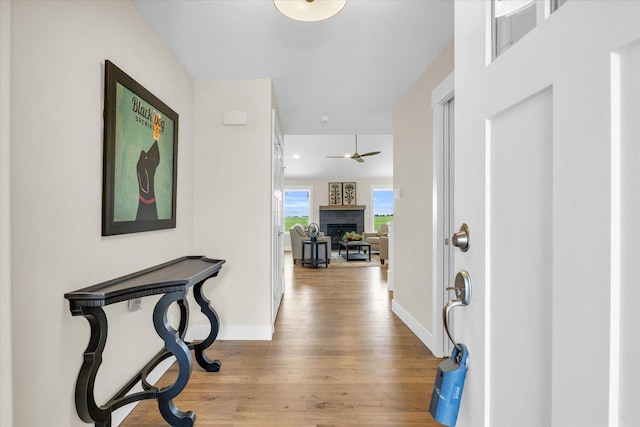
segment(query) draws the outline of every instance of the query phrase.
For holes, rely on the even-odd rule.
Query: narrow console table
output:
[[[127,404],[147,399],[156,399],[162,416],[171,426],[193,426],[196,414],[191,411],[181,412],[172,401],[186,386],[191,373],[192,361],[190,350],[194,350],[195,357],[199,365],[208,372],[218,372],[222,363],[217,360],[210,361],[204,352],[216,339],[219,329],[219,319],[202,290],[205,280],[217,276],[225,261],[210,259],[200,256],[189,256],[176,259],[160,265],[109,281],[65,294],[65,298],[69,301],[72,315],[85,317],[90,324],[91,334],[88,346],[84,353],[84,360],[76,382],[75,399],[77,412],[82,420],[100,427],[111,427],[111,412]],[[94,398],[94,386],[97,373],[101,363],[107,337],[107,319],[102,307],[115,303],[159,294],[163,294],[153,310],[153,323],[157,333],[164,340],[164,348],[135,376],[103,406],[97,405]],[[184,337],[187,329],[189,312],[186,296],[190,287],[193,287],[194,297],[202,312],[210,320],[211,328],[208,337],[201,341],[185,342]],[[179,370],[175,384],[160,389],[148,383],[146,377],[158,364],[170,356],[175,356]],[[178,331],[174,330],[167,320],[167,310],[174,301],[178,303],[181,316]],[[142,383],[143,391],[129,394],[138,382]]]

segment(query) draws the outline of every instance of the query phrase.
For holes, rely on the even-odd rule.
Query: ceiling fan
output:
[[[363,163],[364,161],[363,157],[376,155],[382,153],[379,151],[374,151],[361,154],[358,153],[357,142],[357,133],[355,136],[355,150],[354,154],[350,155],[334,156],[325,156],[328,158],[344,158],[351,159],[355,160],[360,163]]]

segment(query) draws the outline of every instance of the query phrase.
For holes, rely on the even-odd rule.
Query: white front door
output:
[[[640,235],[633,223],[640,212],[640,173],[636,171],[640,150],[640,1],[591,1],[569,0],[495,60],[491,61],[491,1],[457,1],[455,8],[456,69],[455,224],[468,223],[471,237],[469,252],[455,251],[454,270],[468,270],[473,284],[471,305],[456,309],[455,338],[469,347],[469,368],[458,422],[458,426],[640,426],[637,385],[639,380],[637,332],[639,316],[630,303],[639,292],[631,269],[638,259]]]

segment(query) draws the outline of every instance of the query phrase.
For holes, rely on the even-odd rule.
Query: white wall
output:
[[[63,293],[136,271],[190,253],[193,242],[192,193],[192,153],[193,81],[130,2],[62,1],[16,1],[11,3],[11,121],[12,308],[14,380],[14,426],[84,426],[74,408],[74,386],[89,337],[88,321],[81,317],[72,317]],[[176,229],[107,237],[101,237],[103,96],[105,59],[110,59],[180,114]],[[107,307],[110,333],[96,385],[97,400],[102,403],[163,346],[153,330],[151,316],[154,298],[143,299],[143,310],[129,314],[124,303]],[[4,168],[6,160],[2,158],[2,206],[6,201]],[[4,40],[7,5],[2,1],[2,32]],[[3,113],[2,153],[6,150],[5,114]],[[4,253],[1,258],[3,270],[2,291],[6,293],[4,273],[7,258]],[[128,350],[125,357],[114,350],[126,346]],[[2,57],[3,67],[7,58],[3,47]],[[6,94],[3,78],[3,105]],[[3,240],[6,226],[2,223]]]
[[[10,69],[11,3],[6,1],[0,1],[0,91],[1,95],[0,100],[0,236],[3,236],[0,240],[0,426],[13,426],[12,409],[13,402],[12,391],[11,332],[11,269],[10,238],[11,234],[10,223],[10,196],[11,192],[10,183],[10,95],[11,91],[10,82]]]
[[[452,40],[431,65],[414,84],[394,109],[393,123],[394,129],[394,188],[402,188],[402,198],[394,200],[394,261],[394,295],[393,306],[394,312],[427,344],[433,335],[433,237],[433,144],[433,132],[431,98],[431,92],[454,70],[454,43]],[[415,244],[417,236],[423,244]]]
[[[213,307],[221,318],[220,339],[271,339],[270,307],[271,273],[271,108],[274,103],[270,79],[257,79],[245,81],[196,81],[195,86],[194,217],[195,231],[194,243],[196,252],[227,261],[220,276],[208,291]],[[223,111],[246,110],[248,119],[246,126],[223,126],[221,120]]]

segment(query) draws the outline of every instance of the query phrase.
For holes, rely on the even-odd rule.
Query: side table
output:
[[[302,243],[302,265],[303,267],[307,264],[316,269],[319,265],[324,264],[325,268],[329,267],[328,266],[328,257],[329,257],[327,241],[309,240],[304,240]],[[323,244],[324,250],[324,258],[319,257],[319,246]],[[305,250],[307,246],[309,246],[310,254],[310,258],[305,258]]]

